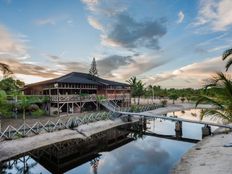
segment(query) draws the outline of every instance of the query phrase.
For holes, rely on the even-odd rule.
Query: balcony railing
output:
[[[51,101],[54,102],[64,102],[81,101],[85,102],[84,101],[88,102],[86,101],[96,101],[97,99],[97,95],[95,94],[91,94],[89,95],[82,96],[78,95],[52,95],[51,97]],[[130,99],[130,95],[128,94],[109,94],[107,95],[102,95],[108,100],[128,100]]]

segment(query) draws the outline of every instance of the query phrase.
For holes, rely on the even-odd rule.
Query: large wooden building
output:
[[[24,89],[24,95],[44,95],[49,97],[49,102],[48,109],[49,113],[54,115],[66,113],[67,114],[80,112],[84,110],[89,110],[100,109],[99,100],[105,99],[116,103],[117,105],[122,107],[129,106],[131,101],[130,92],[130,86],[127,84],[108,80],[104,79],[84,73],[77,72],[73,72],[66,75],[53,79],[32,84],[26,85]]]

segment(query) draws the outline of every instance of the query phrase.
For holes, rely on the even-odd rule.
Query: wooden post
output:
[[[208,125],[204,125],[206,126],[202,127],[202,138],[206,137],[207,136],[211,135],[211,127]]]
[[[72,115],[74,112],[74,103],[72,101]]]
[[[48,104],[49,116],[51,116],[51,89],[49,85],[49,103]]]
[[[60,116],[60,112],[59,99],[59,89],[57,87],[57,91],[58,101],[58,116]]]
[[[182,121],[177,121],[175,125],[175,129],[176,135],[177,138],[181,138],[182,136]]]

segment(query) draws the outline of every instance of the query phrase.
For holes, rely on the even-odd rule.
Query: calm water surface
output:
[[[133,138],[139,136],[127,131],[121,129],[119,130],[110,130],[105,137],[87,142],[80,146],[73,145],[73,142],[62,143],[37,150],[26,155],[6,162],[2,164],[2,173],[24,173],[47,174],[53,173],[82,174],[156,174],[165,174],[170,172],[170,171],[180,159],[183,154],[191,148],[195,144],[191,143],[173,140],[144,135],[137,138]],[[154,132],[158,134],[175,135],[175,123],[170,121],[152,120],[147,124],[148,132]],[[191,123],[183,123],[183,137],[201,140],[201,129],[202,125],[193,124]],[[182,112],[168,113],[169,116],[174,114],[179,117],[199,120],[199,110],[189,110],[184,113]]]

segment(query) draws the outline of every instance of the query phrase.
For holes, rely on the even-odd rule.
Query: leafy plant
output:
[[[208,90],[206,89],[210,88],[218,89],[218,91],[214,96],[202,95],[201,95],[199,100],[196,103],[196,107],[201,103],[207,103],[211,104],[216,108],[212,109],[204,109],[201,113],[201,118],[203,118],[205,116],[210,116],[214,117],[221,118],[226,121],[231,122],[232,122],[232,82],[230,76],[227,76],[221,72],[219,72],[211,79],[210,83],[205,86],[205,90]]]
[[[45,111],[41,109],[38,109],[32,112],[32,116],[36,116],[37,117],[45,115],[47,113]]]

